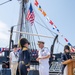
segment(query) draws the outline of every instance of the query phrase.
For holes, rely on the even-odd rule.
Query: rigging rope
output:
[[[35,21],[35,22],[46,29],[55,34],[57,33],[55,33],[46,27],[41,24],[37,21]]]
[[[35,45],[34,35],[32,38],[32,43],[33,49],[36,49],[36,43]],[[32,27],[31,29],[32,34],[33,32]]]
[[[59,47],[60,43],[58,43],[57,52],[58,52]]]
[[[34,10],[39,17],[42,22],[43,22],[45,26],[44,26],[38,22],[36,20],[35,22],[46,29],[50,31],[53,36],[55,35],[53,34],[58,34],[52,31],[48,28],[47,24],[45,24],[45,23],[36,11],[34,8]],[[65,46],[62,44],[58,41],[61,46]]]
[[[60,45],[64,47],[64,45],[58,41]]]
[[[51,33],[54,37],[53,32],[55,34],[57,33],[55,33],[49,29],[45,23],[40,16],[36,11],[35,8],[34,10],[39,17],[42,22],[46,27],[46,29],[48,29]]]
[[[37,35],[38,33],[37,29],[34,22],[34,28],[35,28]],[[40,37],[38,36],[39,41],[40,39]]]
[[[0,4],[0,6],[5,4],[13,0],[9,0],[7,1],[6,1]]]

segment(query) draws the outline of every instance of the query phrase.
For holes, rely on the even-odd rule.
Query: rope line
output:
[[[37,35],[38,33],[37,29],[34,22],[34,28],[35,28]],[[39,41],[40,39],[40,37],[38,36]]]
[[[8,0],[8,1],[1,3],[0,6],[5,4],[13,0]]]

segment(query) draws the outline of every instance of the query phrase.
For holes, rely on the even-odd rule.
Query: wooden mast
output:
[[[17,31],[23,31],[23,26],[24,28],[23,24],[24,26],[24,11],[27,9],[24,9],[24,4],[28,4],[26,3],[30,0],[21,0],[20,6],[19,17],[19,18],[17,26]],[[23,35],[20,33],[16,33],[15,43],[17,44],[19,40]]]

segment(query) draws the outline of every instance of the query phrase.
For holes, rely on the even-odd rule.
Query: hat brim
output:
[[[27,41],[26,44],[27,42],[29,46],[30,44],[31,43]]]
[[[30,42],[28,42],[28,45],[30,45]]]
[[[37,43],[38,46],[40,43]]]
[[[44,44],[44,42],[38,42],[37,45],[42,44],[40,43]]]

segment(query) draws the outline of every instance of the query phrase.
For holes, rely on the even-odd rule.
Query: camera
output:
[[[2,62],[2,68],[9,68],[9,62]]]

